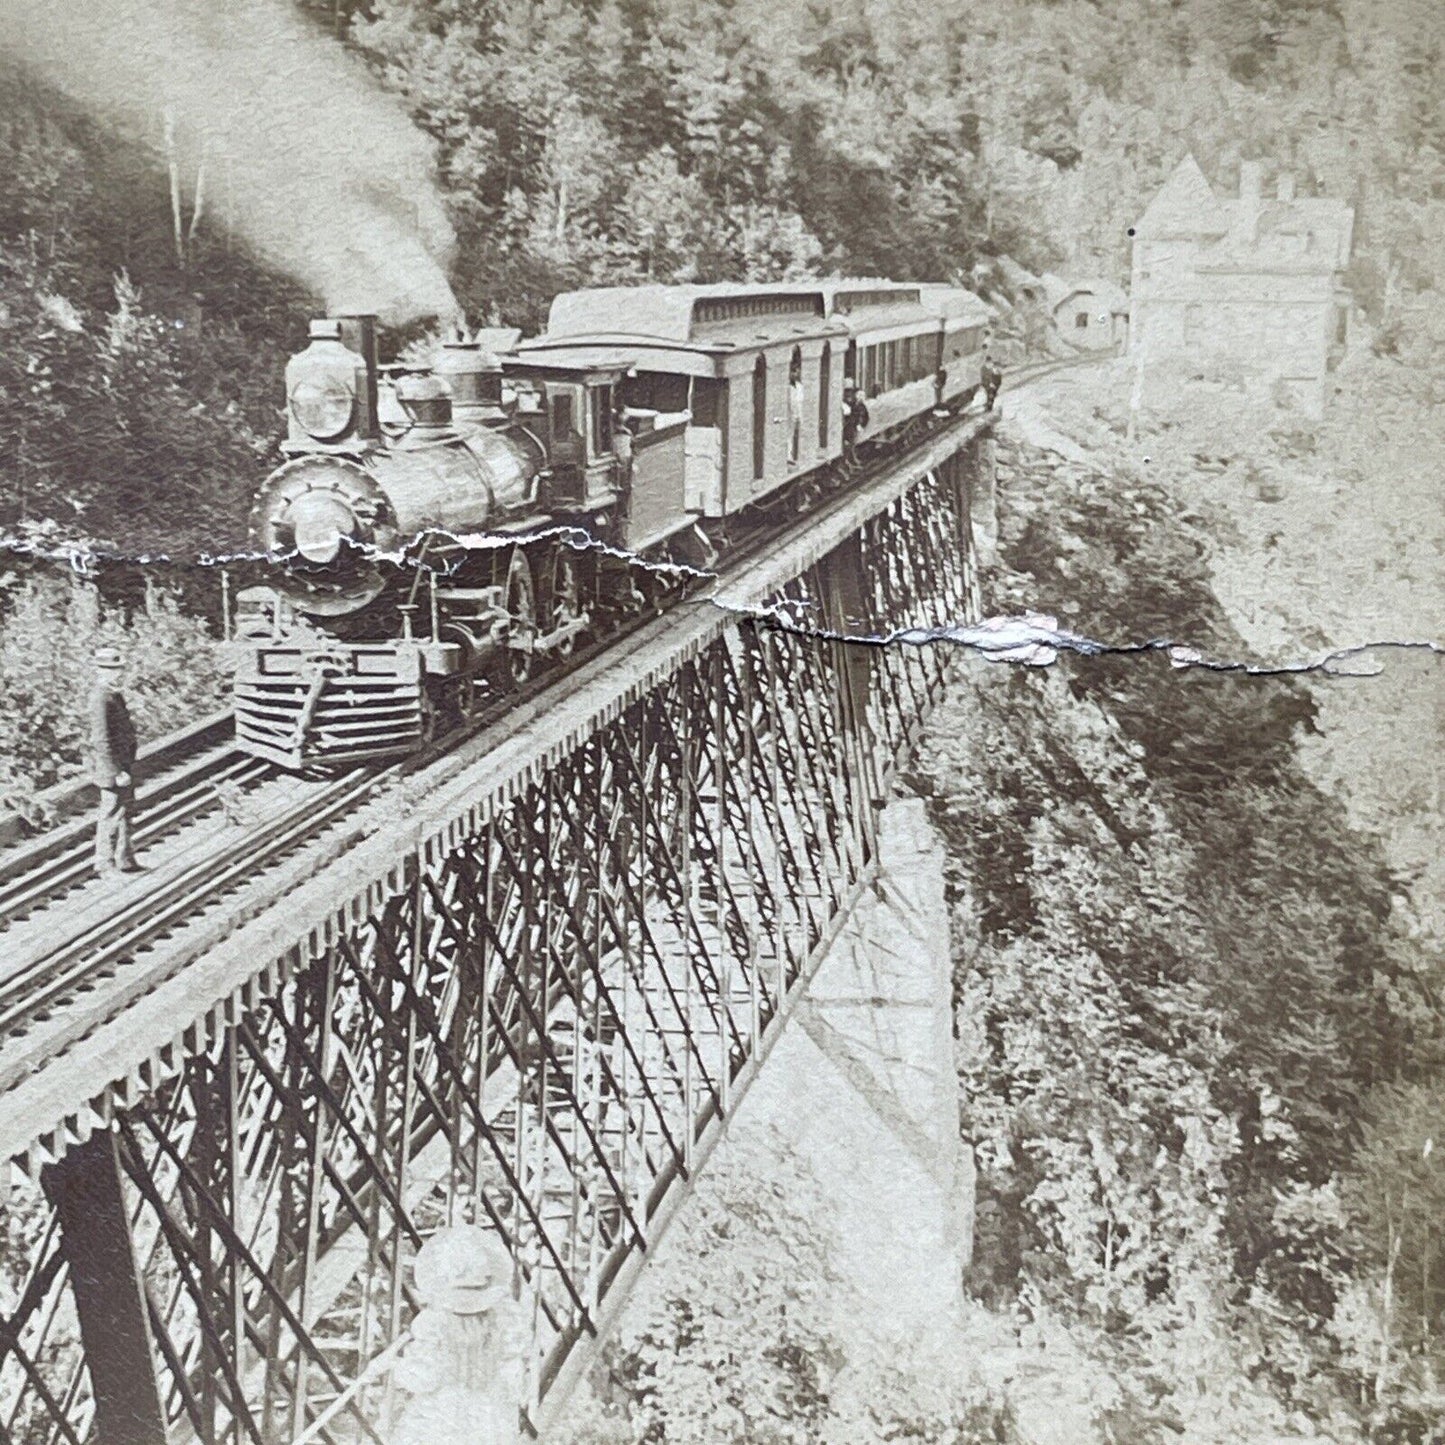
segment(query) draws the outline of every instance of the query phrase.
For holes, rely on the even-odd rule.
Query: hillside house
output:
[[[1047,273],[1042,278],[1045,300],[1060,337],[1068,346],[1089,351],[1104,350],[1122,343],[1128,332],[1129,300],[1122,288],[1110,282],[1096,278],[1070,279]]]
[[[1281,395],[1311,417],[1323,410],[1327,376],[1343,352],[1350,299],[1341,279],[1352,249],[1353,210],[1337,199],[1296,197],[1293,176],[1281,174],[1273,197],[1263,195],[1263,166],[1258,162],[1241,163],[1239,197],[1218,197],[1192,157],[1184,158],[1134,228],[1130,329],[1131,349],[1144,360],[1196,360],[1205,373],[1238,372],[1266,394]]]

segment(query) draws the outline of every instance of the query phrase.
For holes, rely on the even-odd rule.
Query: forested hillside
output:
[[[1241,154],[1292,164],[1311,185],[1359,206],[1356,289],[1389,346],[1405,344],[1445,270],[1445,127],[1437,97],[1445,12],[1428,0],[1193,0],[1189,3],[877,0],[838,4],[767,0],[523,0],[508,4],[426,0],[301,0],[318,33],[352,49],[436,141],[441,198],[459,234],[451,278],[468,315],[536,327],[556,289],[588,282],[779,276],[830,271],[966,279],[979,261],[1003,252],[1023,262],[1125,276],[1128,226],[1185,149],[1227,186]],[[64,96],[36,67],[1,69],[0,170],[9,180],[0,199],[0,522],[135,548],[193,551],[241,542],[247,498],[279,430],[278,369],[309,308],[299,288],[256,263],[226,192],[227,140],[174,108],[119,133],[71,82]],[[230,23],[246,24],[248,4],[230,5]]]
[[[1299,744],[1321,715],[1304,683],[1171,671],[1164,659],[1130,655],[1027,673],[1000,670],[957,690],[935,720],[916,778],[952,848],[959,1009],[968,1130],[982,1170],[976,1291],[1001,1310],[1057,1310],[1078,1333],[1111,1401],[1096,1423],[1109,1441],[1248,1440],[1247,1428],[1329,1429],[1339,1441],[1439,1442],[1445,1375],[1440,960],[1399,925],[1400,878],[1300,767]],[[1258,158],[1355,207],[1356,344],[1374,349],[1336,404],[1352,443],[1325,453],[1331,482],[1413,524],[1389,470],[1445,399],[1445,4],[1430,0],[353,0],[153,0],[157,12],[211,7],[242,27],[283,3],[409,114],[436,156],[436,196],[457,237],[448,278],[470,320],[537,328],[555,291],[584,284],[854,273],[980,282],[1004,254],[1028,267],[1128,279],[1129,227],[1186,151],[1228,192],[1241,157]],[[249,501],[282,432],[280,368],[325,300],[258,246],[229,179],[237,143],[178,103],[121,126],[73,78],[9,57],[0,75],[0,535],[180,557],[243,548]],[[1122,644],[1166,633],[1239,659],[1247,644],[1224,620],[1182,495],[1120,467],[1060,482],[1022,454],[1007,459],[997,610],[1050,607],[1072,628]],[[0,568],[0,802],[75,772],[83,742],[75,707],[96,642],[126,642],[138,719],[150,735],[209,706],[220,688],[210,637],[165,598],[129,613],[13,557]],[[783,1332],[772,1378],[813,1391],[812,1365]],[[1228,395],[1216,431],[1230,448],[1254,445]],[[651,1346],[630,1363],[633,1395],[651,1410]],[[396,190],[367,134],[355,132],[378,194]],[[385,337],[392,351],[433,325],[421,314]],[[1400,565],[1385,545],[1369,565]]]
[[[507,305],[562,281],[645,276],[767,276],[816,268],[938,278],[966,274],[978,258],[1006,250],[1025,263],[1071,264],[1126,278],[1128,228],[1178,157],[1192,147],[1206,168],[1228,176],[1241,153],[1293,164],[1323,190],[1369,204],[1362,289],[1382,300],[1385,276],[1427,285],[1442,259],[1427,217],[1441,190],[1445,127],[1434,94],[1442,31],[1438,8],[1410,1],[1220,0],[970,4],[875,0],[835,5],[784,0],[639,0],[582,5],[563,0],[513,7],[460,6],[439,0],[381,0],[351,28],[442,144],[444,182],[465,231],[458,283],[470,303]]]
[[[967,669],[929,722],[915,776],[948,843],[963,1127],[980,1165],[974,1294],[1000,1311],[1064,1321],[1088,1364],[1094,1440],[1117,1442],[1365,1441],[1436,1445],[1442,1437],[1439,1258],[1445,1238],[1445,1177],[1432,1161],[1445,1108],[1439,956],[1413,925],[1380,847],[1351,828],[1339,800],[1316,787],[1300,765],[1299,737],[1316,729],[1320,697],[1294,678],[1177,671],[1160,655],[1064,659],[1051,669]],[[1000,592],[1056,609],[1095,636],[1117,636],[1140,624],[1199,639],[1214,656],[1245,651],[1209,587],[1210,526],[1180,518],[1173,492],[1122,467],[1076,476],[1041,453],[1004,451]]]

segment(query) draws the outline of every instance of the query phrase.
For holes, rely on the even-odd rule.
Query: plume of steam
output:
[[[313,31],[285,0],[0,0],[0,23],[10,56],[111,124],[150,137],[178,122],[192,135],[202,136],[222,193],[227,222],[264,258],[322,296],[331,311],[375,311],[392,324],[430,315],[450,319],[459,312],[444,270],[455,240],[433,182],[431,149],[399,104],[376,87],[340,46]]]

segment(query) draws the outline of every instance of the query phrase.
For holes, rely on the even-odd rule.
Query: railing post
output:
[[[116,1135],[109,1131],[96,1134],[42,1171],[42,1186],[57,1216],[95,1403],[96,1439],[103,1445],[163,1445],[167,1438],[165,1414],[160,1394],[144,1280],[135,1252],[123,1190]]]
[[[874,807],[883,798],[883,784],[868,714],[874,647],[866,642],[833,641],[840,695],[835,700],[839,730],[852,775],[844,795],[853,802],[854,817],[850,820],[860,847],[859,869],[876,856],[877,845]],[[856,534],[822,560],[819,568],[823,606],[823,625],[844,637],[866,635],[879,624],[870,615],[863,588],[864,562],[862,539]]]

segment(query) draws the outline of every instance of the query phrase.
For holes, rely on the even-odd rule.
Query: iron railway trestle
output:
[[[427,1235],[445,1223],[477,1223],[504,1241],[530,1328],[524,1406],[529,1427],[543,1431],[786,1021],[791,1006],[876,872],[876,809],[947,671],[946,648],[844,643],[977,618],[972,530],[978,492],[992,485],[991,417],[960,421],[713,590],[666,615],[526,708],[497,736],[471,739],[409,800],[309,874],[292,858],[269,906],[179,965],[156,954],[158,985],[0,1095],[0,1154],[18,1161],[5,1236],[11,1287],[0,1301],[0,1440],[120,1444],[387,1440],[396,1405],[388,1368],[417,1308],[410,1264]]]

